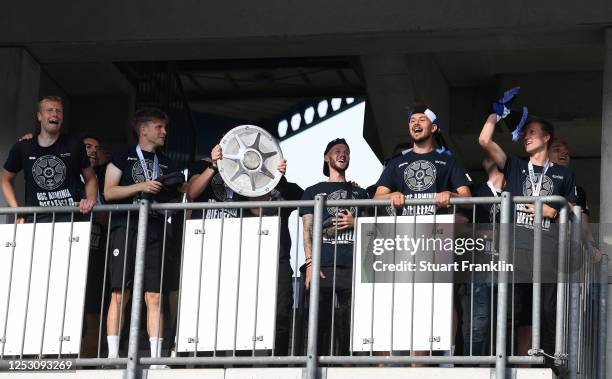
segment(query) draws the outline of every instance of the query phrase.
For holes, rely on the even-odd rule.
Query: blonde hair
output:
[[[49,95],[42,97],[40,101],[38,103],[38,109],[40,112],[43,102],[48,101],[52,102],[56,102],[60,103],[63,107],[63,99],[59,96],[52,95]]]

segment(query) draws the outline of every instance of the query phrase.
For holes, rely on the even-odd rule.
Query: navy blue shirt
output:
[[[337,238],[323,235],[321,253],[321,267],[333,267],[334,263],[334,253],[336,253],[336,259],[337,267],[352,267],[354,239],[354,229],[345,229],[347,230],[338,231]],[[312,200],[318,195],[322,195],[328,200],[357,199],[368,199],[367,192],[363,189],[346,182],[321,182],[305,189],[301,200]],[[336,218],[336,213],[344,210],[337,207],[326,207],[323,212],[322,221],[324,222],[330,218]],[[300,215],[313,214],[314,210],[312,207],[304,207],[300,209]],[[349,211],[355,216],[356,211],[356,207],[350,207]]]
[[[376,185],[385,187],[394,192],[401,192],[409,198],[435,198],[436,193],[447,191],[456,191],[459,187],[471,185],[471,180],[463,165],[451,156],[444,154],[440,154],[435,151],[423,154],[419,154],[412,151],[390,160],[382,173]],[[436,205],[423,205],[421,206],[406,206],[403,210],[402,215],[414,215],[413,210],[418,215],[425,215],[434,214],[436,210]]]
[[[559,195],[565,197],[569,202],[576,203],[576,188],[575,175],[568,168],[551,163],[542,180],[539,196],[544,196]],[[508,153],[504,169],[504,174],[506,182],[505,191],[510,192],[514,196],[533,196],[531,180],[529,179],[528,160],[523,160],[511,154]],[[520,204],[515,207],[515,223],[519,226],[533,228],[533,218],[527,213],[523,211],[523,206]],[[540,179],[543,170],[542,166],[533,165],[534,176],[536,186]],[[552,220],[548,218],[544,218],[542,224],[544,230],[548,230]],[[548,205],[554,208],[558,211],[562,205],[558,203],[549,203]]]

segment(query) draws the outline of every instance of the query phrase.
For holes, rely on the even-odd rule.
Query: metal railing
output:
[[[51,240],[40,351],[33,356],[44,359],[45,322],[54,247],[55,226],[60,218],[69,224],[69,240],[73,239],[73,226],[79,219],[105,228],[100,237],[105,239],[102,289],[100,294],[96,357],[82,357],[80,352],[63,355],[62,346],[70,268],[66,268],[58,358],[73,358],[76,366],[125,367],[128,379],[136,377],[139,369],[147,365],[191,366],[264,365],[295,365],[304,367],[305,378],[316,378],[321,366],[346,365],[415,365],[466,364],[495,366],[497,378],[505,378],[507,365],[543,365],[547,354],[551,356],[556,370],[566,371],[569,378],[605,377],[607,255],[600,263],[591,262],[590,247],[584,240],[579,207],[569,211],[566,200],[560,196],[534,197],[513,197],[504,192],[500,198],[451,198],[452,215],[460,213],[460,208],[472,207],[466,213],[476,214],[477,204],[499,204],[499,218],[490,224],[492,250],[500,261],[511,261],[516,249],[513,243],[515,233],[514,208],[516,204],[534,204],[533,241],[533,283],[529,284],[531,295],[531,338],[528,354],[517,354],[514,303],[515,285],[512,276],[503,270],[487,286],[489,353],[474,352],[474,330],[475,290],[478,286],[473,282],[455,286],[464,288],[465,313],[463,317],[466,327],[463,355],[438,355],[431,342],[428,351],[419,351],[412,347],[407,351],[393,350],[393,317],[391,321],[391,346],[388,351],[375,351],[371,342],[369,351],[338,355],[334,334],[342,332],[334,329],[338,299],[333,299],[336,289],[336,247],[334,251],[331,321],[320,317],[321,276],[312,274],[308,296],[298,278],[300,223],[296,223],[290,248],[293,253],[292,276],[293,299],[289,319],[287,350],[279,353],[274,341],[271,348],[259,349],[257,336],[260,289],[262,266],[268,252],[262,246],[264,216],[277,216],[276,253],[281,245],[282,213],[312,207],[313,220],[311,271],[317,274],[321,269],[323,234],[323,215],[328,208],[346,207],[355,209],[355,226],[370,216],[376,226],[382,216],[378,214],[389,202],[382,200],[342,200],[326,201],[321,195],[312,201],[299,201],[151,204],[145,200],[133,205],[99,205],[83,219],[73,207],[0,209],[0,214],[13,216],[12,238],[6,240],[14,255],[18,237],[17,214],[33,214],[29,272],[21,273],[13,272],[13,258],[11,254],[7,296],[4,300],[5,308],[0,366],[6,366],[7,360],[16,357],[4,354],[11,301],[11,284],[16,275],[28,275],[20,358],[24,357],[30,288],[35,278],[31,277],[37,219],[42,213],[51,224]],[[142,310],[148,240],[147,230],[153,214],[164,222],[160,238],[162,255],[160,293],[165,294],[166,257],[170,248],[178,249],[180,262],[176,306],[176,320],[170,319],[174,332],[173,348],[176,353],[181,327],[181,297],[188,290],[183,288],[185,248],[187,224],[191,211],[235,210],[238,233],[234,235],[232,223],[226,218],[217,219],[219,244],[213,248],[218,255],[209,272],[216,273],[214,304],[200,304],[202,284],[213,250],[207,247],[206,233],[213,229],[212,221],[204,216],[195,220],[201,225],[192,231],[201,238],[198,252],[196,317],[193,352],[164,357],[144,357],[139,345],[142,334]],[[127,224],[124,249],[128,251],[128,234],[137,214],[137,224],[127,358],[103,358],[103,321],[108,299],[108,270],[112,228],[117,217],[124,217]],[[557,281],[554,285],[556,295],[554,351],[542,350],[542,295],[550,285],[542,282],[543,204],[559,204]],[[223,243],[228,239],[238,239],[235,296],[232,349],[218,349],[220,327],[229,320],[220,320],[221,286],[224,254]],[[253,344],[249,350],[237,349],[238,319],[242,270],[240,263],[249,254],[255,255],[254,304],[252,325]],[[201,315],[208,305],[214,310],[213,349],[198,349]],[[330,322],[329,355],[319,356],[318,334],[321,323]],[[257,246],[243,246],[243,230],[249,222],[257,229]],[[350,302],[354,300],[356,285],[356,236],[354,242]],[[435,199],[406,199],[407,206],[435,205]],[[168,247],[168,227],[179,224],[178,233]],[[280,273],[278,256],[273,271],[277,294]],[[159,325],[167,297],[162,294],[157,319]],[[359,309],[354,309],[354,303],[350,310],[350,328]],[[400,286],[393,275],[392,294]],[[408,216],[416,226],[418,216],[414,213]],[[121,307],[119,325],[127,317]],[[432,299],[430,327],[434,324]],[[131,275],[123,264],[124,278]],[[394,215],[392,225],[397,225],[399,216]],[[339,232],[336,228],[334,235],[337,243]],[[69,244],[67,265],[71,261]],[[392,313],[396,306],[391,300]],[[126,289],[121,287],[122,299]],[[414,303],[410,309],[414,317]]]

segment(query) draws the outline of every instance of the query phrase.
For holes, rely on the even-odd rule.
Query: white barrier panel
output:
[[[361,226],[365,223],[375,223],[374,217],[360,217],[358,222],[356,254],[355,287],[353,306],[353,321],[351,339],[351,350],[358,352],[369,352],[372,345],[372,351],[406,351],[412,348],[416,351],[442,350],[446,351],[451,350],[453,283],[447,283],[362,283],[361,274],[362,251],[361,240]],[[442,238],[453,238],[454,215],[436,215],[435,223],[446,224],[443,233],[435,236]],[[415,220],[414,216],[397,216],[397,224],[412,224]],[[416,223],[434,224],[434,216],[417,216]],[[377,217],[375,221],[379,224],[393,224],[395,217]],[[436,263],[452,263],[452,254],[446,254],[447,260],[436,258]]]
[[[222,219],[206,219],[202,232],[202,219],[186,221],[181,286],[181,295],[177,349],[181,352],[228,350],[250,350],[254,347],[258,350],[271,350],[274,342],[278,253],[278,217],[261,217],[261,234],[258,216],[241,219],[232,218]],[[223,235],[222,251],[220,248],[221,231]],[[256,269],[259,249],[259,271]],[[218,327],[215,335],[215,323]]]
[[[33,224],[22,224],[17,226],[15,241],[13,238],[15,225],[9,224],[0,225],[0,329],[0,334],[5,342],[0,344],[4,355],[20,355],[23,348],[23,355],[32,355],[41,353],[41,345],[43,354],[58,354],[61,346],[61,354],[78,354],[80,349],[91,224],[87,222],[74,222],[71,235],[69,222],[55,223],[52,241],[52,223],[36,223],[34,246],[32,250]]]

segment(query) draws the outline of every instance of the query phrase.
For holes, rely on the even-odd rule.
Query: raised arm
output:
[[[480,145],[485,151],[488,155],[496,164],[500,171],[504,169],[507,157],[504,151],[497,143],[493,141],[493,136],[495,129],[497,121],[497,116],[494,112],[488,116],[488,117],[484,125],[478,140]]]
[[[215,174],[215,170],[211,167],[208,167],[200,174],[195,175],[190,178],[187,184],[187,195],[189,200],[193,201],[201,195],[210,183]]]

